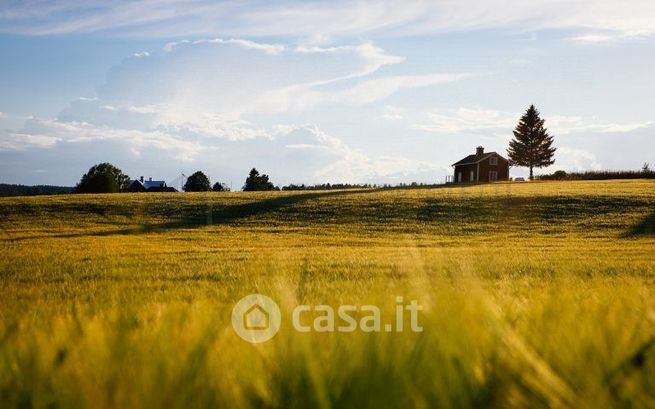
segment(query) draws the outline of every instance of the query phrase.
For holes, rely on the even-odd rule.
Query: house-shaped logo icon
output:
[[[267,330],[269,327],[269,323],[270,319],[268,311],[258,304],[254,304],[248,309],[244,312],[243,317],[243,323],[244,329],[249,330]]]
[[[250,294],[240,299],[235,305],[232,311],[232,325],[238,336],[247,341],[253,343],[259,343],[264,342],[272,338],[279,331],[281,324],[281,313],[279,307],[271,298],[261,294]]]

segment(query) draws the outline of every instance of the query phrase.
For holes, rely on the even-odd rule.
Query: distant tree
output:
[[[230,190],[225,186],[225,185],[219,182],[217,182],[213,185],[212,190],[217,192]]]
[[[7,184],[0,184],[0,197],[7,196],[21,196],[44,195],[48,195],[67,194],[71,193],[75,188],[71,187],[56,186],[44,185],[39,185],[31,186]]]
[[[260,174],[254,167],[250,172],[247,178],[243,187],[243,191],[265,191],[276,190],[275,186],[269,181],[269,176],[265,174]]]
[[[562,170],[558,170],[553,173],[552,178],[554,180],[564,180],[567,178],[567,174],[566,171]]]
[[[651,170],[649,166],[649,163],[644,163],[644,165],[642,167],[642,173],[651,173]]]
[[[74,193],[114,193],[128,190],[130,183],[130,178],[118,168],[109,163],[101,163],[91,167],[87,173],[83,175],[80,181],[74,189]]]
[[[528,167],[530,171],[529,176],[532,181],[533,177],[533,168],[540,168],[549,166],[555,163],[554,156],[556,148],[552,147],[553,137],[548,134],[547,130],[544,126],[544,119],[540,118],[538,110],[532,104],[520,119],[518,124],[513,132],[514,138],[510,143],[507,151],[511,165],[524,167]]]
[[[188,177],[184,186],[183,190],[187,192],[203,192],[211,190],[211,186],[209,178],[201,171],[197,171]]]

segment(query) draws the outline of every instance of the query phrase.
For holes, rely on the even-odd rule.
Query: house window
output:
[[[470,172],[470,182],[474,182],[475,178],[474,180],[474,173],[475,173],[472,169]]]
[[[497,165],[498,163],[498,158],[494,156],[492,156],[489,161],[489,164],[492,165]]]
[[[458,172],[458,181],[460,184],[463,180],[463,176],[462,172]]]
[[[489,180],[490,182],[494,182],[497,181],[497,171],[490,171],[489,174]]]

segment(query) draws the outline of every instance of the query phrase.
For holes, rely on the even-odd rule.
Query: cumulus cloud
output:
[[[584,149],[568,147],[569,146],[560,146],[557,151],[557,160],[556,165],[552,170],[557,170],[559,169],[580,171],[589,170],[598,170],[602,168],[602,166],[596,155]]]
[[[404,90],[438,85],[463,80],[471,75],[463,73],[442,73],[410,76],[382,76],[378,73],[383,67],[400,63],[405,59],[390,54],[370,43],[326,47],[316,46],[289,46],[234,39],[211,39],[170,43],[166,45],[163,53],[153,54],[148,59],[136,58],[128,59],[110,71],[106,83],[99,87],[95,98],[79,98],[62,111],[58,119],[65,121],[78,121],[100,126],[147,131],[153,129],[176,132],[187,132],[195,135],[232,140],[251,139],[266,134],[244,118],[250,115],[264,115],[310,111],[324,104],[363,105],[382,100]]]
[[[8,132],[8,138],[0,138],[0,150],[24,150],[31,147],[50,148],[58,144],[84,143],[88,144],[103,141],[115,141],[125,145],[133,153],[139,153],[143,150],[150,150],[167,153],[174,159],[186,161],[192,160],[199,154],[212,148],[208,146],[204,146],[195,141],[189,141],[171,134],[156,130],[144,131],[129,129],[119,129],[106,126],[99,126],[77,121],[67,122],[51,119],[32,118],[26,121],[22,129],[17,132]]]
[[[165,45],[163,53],[152,54],[147,58],[131,58],[109,71],[106,83],[98,88],[96,99],[80,99],[67,108],[64,116],[82,115],[89,123],[92,109],[111,110],[125,114],[123,106],[149,107],[151,113],[164,110],[166,115],[159,115],[160,119],[188,122],[195,118],[182,118],[167,108],[173,106],[180,112],[205,118],[216,113],[233,118],[256,112],[268,114],[312,109],[323,103],[352,101],[356,104],[368,103],[385,98],[404,89],[435,85],[463,78],[463,74],[432,74],[420,76],[391,76],[368,79],[384,67],[401,63],[405,58],[389,54],[370,43],[327,47],[313,46],[291,46],[263,43],[237,39],[208,39],[192,41],[180,41]]]
[[[414,76],[385,76],[380,73],[382,67],[401,63],[404,58],[391,55],[370,43],[326,47],[261,44],[250,41],[212,39],[192,41],[179,41],[147,56],[132,56],[110,70],[105,84],[99,86],[95,96],[79,97],[63,109],[56,118],[29,118],[20,128],[0,134],[0,152],[20,151],[34,163],[48,152],[69,163],[78,163],[81,168],[91,166],[86,162],[104,152],[122,160],[127,170],[143,166],[155,169],[179,168],[186,171],[190,165],[234,179],[238,178],[237,172],[257,166],[275,176],[277,183],[366,182],[399,182],[405,177],[417,177],[419,181],[434,180],[442,171],[437,167],[399,155],[365,153],[351,147],[338,137],[327,133],[314,124],[298,120],[296,114],[317,109],[324,104],[342,105],[365,105],[388,97],[403,90],[438,85],[465,79],[463,74],[434,74]],[[296,115],[285,123],[280,121],[280,113]]]
[[[443,86],[475,79],[476,74],[465,72],[438,72],[415,75],[401,75],[404,57],[392,54],[371,43],[332,45],[306,42],[299,45],[236,39],[210,38],[170,43],[162,48],[130,56],[108,72],[105,83],[98,87],[95,94],[76,98],[54,118],[22,119],[20,125],[2,126],[0,133],[0,172],[17,172],[29,163],[48,163],[48,170],[64,164],[75,167],[67,177],[89,167],[95,161],[115,160],[132,174],[137,175],[148,169],[168,175],[202,169],[227,181],[240,182],[249,168],[255,166],[272,175],[276,183],[360,182],[391,183],[414,181],[433,182],[451,170],[440,161],[452,162],[461,155],[461,146],[445,143],[436,154],[430,153],[435,140],[422,133],[427,132],[459,137],[461,145],[477,146],[480,138],[493,137],[504,144],[521,113],[474,107],[422,112],[400,102],[417,88]],[[548,128],[556,135],[620,134],[646,131],[654,125],[652,121],[624,122],[569,115],[546,115]],[[575,167],[611,163],[599,153],[599,147],[578,149],[587,142],[578,140],[574,143],[566,143],[561,162]],[[374,137],[387,139],[378,143],[372,139],[377,127],[395,128],[398,132],[383,130]],[[414,144],[402,143],[405,137],[412,137]],[[613,150],[608,142],[602,149]]]
[[[50,147],[55,145],[59,140],[59,138],[49,135],[29,134],[17,132],[7,132],[5,133],[0,133],[0,151],[16,151],[25,150],[32,147]]]
[[[279,125],[259,130],[259,134],[249,139],[218,141],[200,137],[192,138],[184,131],[174,129],[143,131],[119,129],[76,122],[66,122],[33,118],[20,131],[0,136],[0,158],[9,153],[14,158],[22,158],[21,163],[40,163],[44,157],[57,157],[57,162],[77,166],[78,170],[85,169],[95,161],[106,160],[108,154],[113,156],[117,164],[134,177],[144,172],[163,172],[163,176],[176,175],[175,169],[186,172],[200,168],[223,181],[240,183],[248,169],[254,166],[272,175],[277,184],[340,182],[395,183],[408,180],[433,181],[443,173],[442,169],[426,163],[396,156],[372,156],[353,149],[334,136],[327,134],[314,124],[290,125]],[[15,173],[19,168],[10,169]]]

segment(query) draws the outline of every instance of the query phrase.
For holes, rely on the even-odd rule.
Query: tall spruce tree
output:
[[[540,118],[539,111],[532,104],[520,119],[518,124],[513,132],[515,138],[510,141],[509,148],[507,151],[510,163],[515,166],[528,167],[530,171],[529,176],[531,181],[533,178],[533,168],[540,168],[549,166],[555,163],[554,156],[556,148],[552,147],[553,141],[553,137],[549,135],[544,125],[545,120]]]

